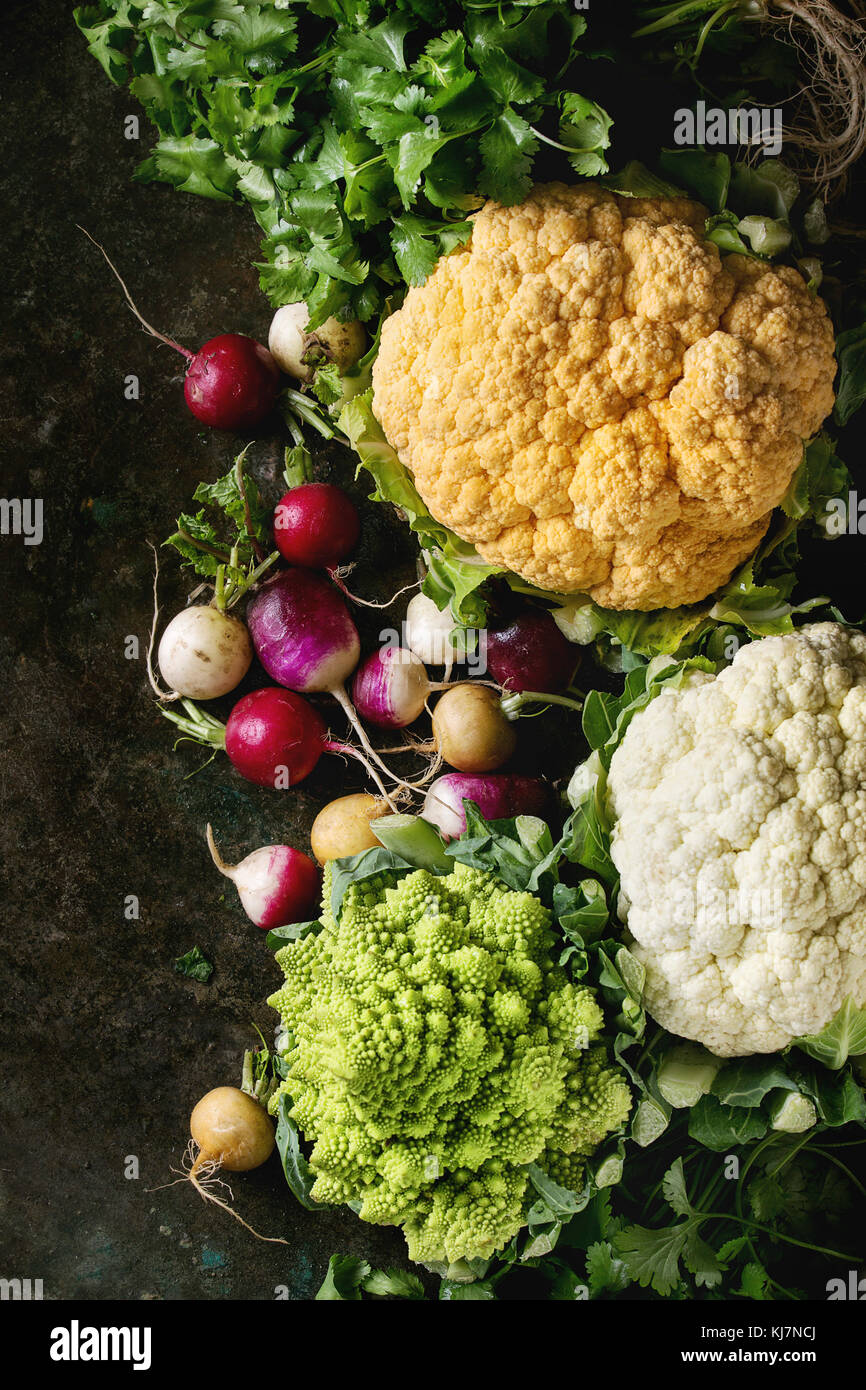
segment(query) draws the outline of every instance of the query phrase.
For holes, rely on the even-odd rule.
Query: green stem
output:
[[[231,595],[226,602],[227,609],[234,605],[248,590],[258,582],[261,578],[280,558],[279,552],[275,550],[263,559],[246,577],[243,581],[235,583],[231,591]]]
[[[315,428],[322,437],[329,439],[334,439],[350,448],[350,441],[331,425],[325,418],[319,409],[301,392],[293,388],[286,388],[283,392],[283,397],[290,410],[303,421]]]
[[[811,1151],[827,1159],[846,1175],[849,1180],[858,1190],[866,1198],[866,1189],[850,1168],[826,1149],[816,1147]]]
[[[572,709],[580,713],[583,707],[583,699],[577,700],[564,695],[557,695],[542,692],[524,691],[504,695],[499,704],[506,719],[513,721],[520,717],[523,706],[529,704],[555,705]]]
[[[377,818],[369,823],[372,832],[385,848],[398,855],[414,866],[435,873],[451,873],[456,862],[446,854],[440,837],[434,827],[417,815],[392,814]]]
[[[529,128],[537,138],[549,146],[569,154],[581,153],[580,147],[567,145],[546,135],[535,126],[529,124]]]
[[[174,536],[169,538],[170,541],[178,537],[195,548],[204,552],[212,555],[224,563],[228,562],[228,557],[225,551],[191,535],[182,528],[178,528]]]
[[[249,445],[238,455],[235,464],[235,478],[243,506],[245,527],[248,534],[257,560],[260,561],[264,559],[264,551],[255,534],[247,495],[244,474],[244,461]]]
[[[218,749],[225,749],[225,725],[215,718],[202,710],[192,700],[182,699],[181,704],[187,712],[187,718],[165,705],[158,705],[161,714],[181,729],[184,736],[198,743]]]
[[[728,0],[720,4],[718,0],[685,0],[685,3],[662,7],[658,17],[650,23],[632,32],[632,37],[644,37],[675,26],[683,18],[712,11],[725,11],[740,7],[740,0]]]
[[[780,1231],[769,1228],[746,1218],[735,1218],[729,1213],[702,1212],[694,1214],[700,1221],[711,1220],[729,1221],[738,1220],[746,1227],[787,1243],[818,1253],[826,1255],[832,1258],[856,1263],[859,1257],[851,1254],[812,1244],[808,1242],[799,1240]]]

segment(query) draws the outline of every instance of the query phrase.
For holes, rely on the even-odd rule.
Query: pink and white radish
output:
[[[211,605],[191,606],[177,614],[166,627],[159,644],[158,661],[163,677],[173,691],[179,695],[195,700],[215,699],[233,690],[246,675],[253,657],[253,651],[248,632],[243,622]]]
[[[439,777],[428,789],[422,811],[423,818],[435,825],[446,840],[458,837],[466,829],[464,799],[475,803],[485,820],[507,819],[518,815],[542,815],[547,807],[549,796],[548,787],[539,779],[516,775],[496,774],[484,776],[456,773]]]
[[[207,824],[207,841],[213,862],[222,874],[234,883],[246,915],[258,927],[268,930],[309,918],[317,902],[321,883],[319,869],[306,854],[287,845],[267,845],[253,851],[236,865],[227,864],[218,851],[210,824]]]
[[[234,333],[221,334],[209,340],[195,353],[154,328],[138,310],[123,279],[103,248],[84,228],[80,228],[99,250],[117,279],[130,309],[148,333],[182,355],[187,363],[184,386],[185,400],[191,412],[205,425],[225,430],[246,430],[259,425],[273,410],[280,385],[280,370],[270,351],[250,336]]]
[[[550,614],[539,609],[533,609],[520,614],[504,627],[487,631],[487,665],[489,673],[500,686],[509,692],[560,693],[569,686],[579,661],[579,651],[565,637]]]
[[[397,729],[406,727],[414,722],[421,714],[431,693],[442,688],[440,684],[430,682],[425,666],[418,656],[407,648],[390,645],[383,647],[366,658],[355,675],[352,688],[352,697],[356,708],[361,717],[380,728]]]
[[[332,570],[344,560],[357,544],[360,534],[360,522],[357,510],[351,500],[341,488],[325,483],[307,482],[293,488],[282,497],[275,510],[273,528],[276,547],[289,564],[312,568]]]
[[[497,692],[486,686],[471,681],[454,685],[443,694],[436,704],[432,719],[433,744],[437,752],[447,764],[463,773],[479,773],[490,772],[501,766],[512,756],[516,745],[516,733],[513,725],[503,713]]]

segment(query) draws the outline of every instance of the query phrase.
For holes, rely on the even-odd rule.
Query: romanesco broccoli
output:
[[[322,930],[280,949],[276,957],[287,979],[269,1002],[279,1011],[291,1038],[282,1090],[292,1098],[291,1117],[314,1146],[309,1161],[317,1177],[311,1194],[322,1203],[357,1202],[362,1220],[403,1226],[411,1259],[427,1264],[490,1255],[507,1244],[525,1222],[529,1162],[569,1176],[569,1185],[582,1184],[582,1159],[626,1119],[632,1101],[622,1071],[610,1065],[598,1040],[604,1017],[591,989],[571,983],[553,958],[556,940],[548,910],[531,893],[511,891],[490,875],[458,863],[447,877],[414,871],[395,884],[392,874],[351,884],[335,919],[330,909],[331,871],[326,869]]]

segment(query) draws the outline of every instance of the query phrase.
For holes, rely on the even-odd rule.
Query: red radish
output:
[[[245,913],[256,926],[268,930],[306,919],[317,904],[320,887],[320,874],[318,868],[307,855],[287,845],[266,845],[252,852],[236,865],[230,865],[223,860],[216,846],[211,826],[207,825],[207,840],[213,862],[222,874],[234,882]]]
[[[263,667],[274,680],[294,691],[329,693],[337,700],[355,731],[369,760],[375,763],[396,783],[409,787],[389,769],[372,747],[343,684],[358,662],[360,647],[358,632],[338,591],[327,579],[311,570],[292,567],[276,575],[262,586],[248,605],[246,618],[253,645]]]
[[[331,569],[340,564],[357,544],[360,533],[360,520],[354,504],[341,488],[327,483],[309,482],[293,488],[282,497],[274,512],[274,539],[278,550],[290,564],[321,569]]]
[[[393,805],[376,770],[360,750],[348,744],[329,740],[324,722],[310,704],[299,695],[282,687],[267,687],[252,692],[237,702],[225,725],[188,699],[181,700],[185,716],[162,706],[159,711],[181,729],[184,737],[216,749],[223,749],[242,776],[259,785],[282,789],[294,785],[309,775],[324,752],[353,757],[361,762],[392,809]]]
[[[212,338],[194,355],[180,347],[189,364],[185,375],[184,395],[190,411],[206,425],[223,430],[245,430],[259,425],[273,409],[279,388],[280,372],[269,351],[250,336],[227,332]]]
[[[352,690],[353,701],[361,717],[381,728],[397,729],[407,727],[420,716],[431,692],[442,688],[440,684],[431,684],[421,659],[407,648],[385,646],[365,659],[355,675]]]
[[[135,316],[149,334],[181,354],[187,362],[184,390],[186,402],[192,413],[206,425],[225,430],[237,430],[253,428],[264,420],[274,407],[281,379],[278,365],[268,349],[249,336],[233,333],[223,334],[211,339],[195,354],[154,328],[142,315],[135,304],[124,281],[103,248],[84,228],[80,228],[100,251],[121,286],[126,301]]]
[[[446,840],[461,835],[466,827],[464,799],[475,803],[485,820],[505,819],[518,815],[542,815],[547,808],[549,796],[547,785],[536,778],[504,774],[479,775],[452,773],[439,778],[428,788],[422,812],[423,818],[435,825]]]
[[[297,694],[282,688],[266,687],[244,696],[233,708],[225,727],[225,749],[231,762],[245,778],[259,785],[274,787],[285,781],[286,786],[294,785],[310,774],[326,748],[327,731],[323,721],[310,704]]]
[[[504,628],[489,631],[487,635],[487,664],[489,672],[501,687],[514,692],[531,691],[543,693],[557,693],[567,688],[573,676],[580,657],[574,646],[563,635],[550,615],[538,608],[520,614]]]

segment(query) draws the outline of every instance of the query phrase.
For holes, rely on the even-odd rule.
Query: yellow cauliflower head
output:
[[[646,610],[697,602],[718,587],[757,546],[802,457],[802,441],[815,432],[833,405],[833,332],[825,309],[795,270],[720,252],[701,238],[707,210],[685,199],[633,199],[615,196],[594,184],[537,186],[523,204],[508,208],[490,202],[477,214],[469,246],[441,260],[424,287],[410,289],[402,308],[385,321],[373,376],[375,413],[434,517],[476,547],[481,556],[548,590],[586,593],[605,607]]]

